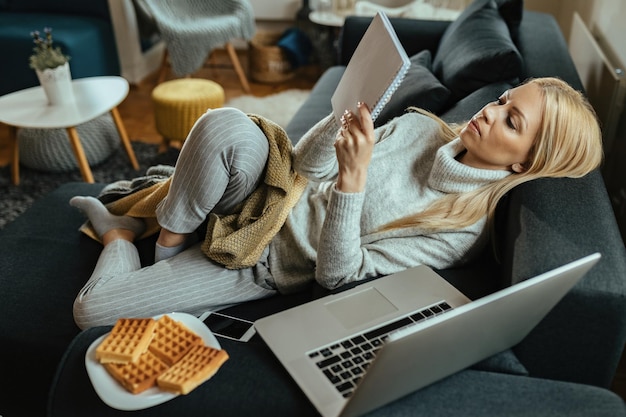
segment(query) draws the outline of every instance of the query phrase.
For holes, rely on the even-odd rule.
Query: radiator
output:
[[[626,80],[623,69],[609,60],[596,39],[587,27],[578,13],[574,13],[569,43],[569,50],[590,102],[596,111],[602,127],[605,153],[609,153],[613,148],[620,117],[623,109],[626,95]]]

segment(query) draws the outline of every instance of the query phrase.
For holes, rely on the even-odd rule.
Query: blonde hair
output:
[[[542,117],[537,135],[531,148],[524,172],[516,173],[467,193],[459,194],[449,194],[437,200],[422,212],[399,219],[384,226],[384,230],[405,227],[420,227],[431,230],[441,230],[463,228],[475,223],[486,215],[489,224],[493,224],[493,219],[498,201],[513,188],[525,182],[544,177],[582,177],[601,165],[603,157],[601,131],[595,112],[583,94],[558,78],[547,77],[531,79],[524,82],[537,85],[542,91]],[[442,134],[447,141],[454,139],[465,125],[449,125],[435,115],[419,109],[413,109],[436,119],[440,125]]]

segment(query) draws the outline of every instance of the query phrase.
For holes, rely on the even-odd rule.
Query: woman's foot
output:
[[[123,229],[131,232],[136,237],[143,234],[146,227],[145,223],[142,219],[128,216],[120,216],[110,213],[101,201],[96,198],[88,196],[76,196],[69,201],[71,205],[81,210],[88,218],[97,234],[101,238],[110,231],[117,229]]]

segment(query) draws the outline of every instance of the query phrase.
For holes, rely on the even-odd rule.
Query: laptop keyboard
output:
[[[374,358],[377,352],[386,341],[390,333],[436,316],[452,308],[449,304],[443,301],[419,311],[412,313],[397,320],[361,334],[347,338],[338,342],[310,353],[309,357],[337,389],[341,395],[347,398],[351,395],[365,371]]]

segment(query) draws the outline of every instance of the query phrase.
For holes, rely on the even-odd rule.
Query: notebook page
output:
[[[398,87],[410,67],[410,60],[399,41],[396,34],[387,17],[383,12],[379,12],[374,17],[354,52],[338,85],[331,99],[334,116],[337,124],[341,124],[340,119],[346,109],[351,110],[358,118],[357,107],[357,102],[361,101],[367,104],[371,111],[373,120],[378,116],[384,106]]]

